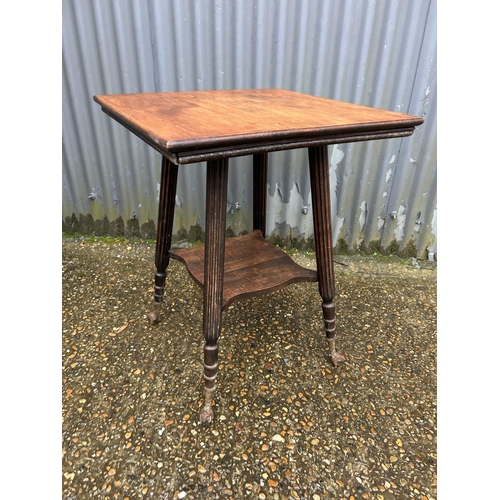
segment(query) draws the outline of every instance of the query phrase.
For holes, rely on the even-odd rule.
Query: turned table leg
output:
[[[151,324],[158,321],[163,300],[166,277],[166,272],[169,262],[169,253],[171,245],[175,204],[176,187],[177,183],[178,165],[174,164],[164,157],[162,157],[161,178],[158,217],[155,262],[156,270],[155,274],[154,297],[154,309],[148,314],[148,318]]]
[[[327,145],[309,147],[309,162],[311,182],[315,245],[319,285],[319,292],[323,300],[322,308],[326,334],[330,347],[330,354],[334,367],[345,360],[345,357],[336,351],[335,342],[335,336],[336,322],[334,296],[335,292],[334,275],[333,247],[329,177],[328,151]]]
[[[227,202],[228,165],[228,158],[207,162],[206,199],[206,227],[204,273],[203,331],[205,339],[204,356],[204,404],[200,414],[200,421],[204,424],[210,423],[213,418],[212,404],[218,363],[218,349],[217,342],[221,328],[223,289],[225,241]]]
[[[264,153],[255,154],[253,157],[253,229],[260,230],[264,238],[266,237],[266,221],[267,199],[267,177],[268,155],[265,151]]]

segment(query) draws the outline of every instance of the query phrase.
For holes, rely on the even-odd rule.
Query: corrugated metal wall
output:
[[[70,231],[153,236],[157,212],[160,155],[103,113],[92,99],[94,94],[194,90],[277,87],[426,117],[425,123],[409,138],[331,146],[331,185],[333,200],[334,242],[338,249],[391,251],[425,258],[436,251],[436,0],[273,0],[63,0],[63,228]],[[282,240],[312,238],[313,229],[306,149],[269,154],[268,233]],[[204,224],[205,165],[192,164],[180,168],[174,231],[197,237]],[[235,234],[252,229],[251,158],[243,157],[230,160],[228,224]]]

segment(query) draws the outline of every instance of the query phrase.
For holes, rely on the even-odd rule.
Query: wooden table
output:
[[[105,112],[163,155],[156,245],[154,310],[148,315],[152,324],[158,321],[165,288],[166,272],[170,257],[182,261],[195,281],[204,289],[203,313],[205,401],[200,414],[201,423],[208,423],[213,419],[212,403],[218,363],[218,339],[221,327],[222,311],[234,301],[268,293],[297,282],[318,282],[322,305],[326,336],[329,342],[332,362],[336,366],[345,359],[335,348],[334,266],[327,145],[332,144],[410,136],[415,126],[423,124],[423,118],[277,89],[262,89],[99,95],[93,97]],[[308,147],[317,271],[302,268],[283,252],[265,240],[268,152]],[[194,248],[171,248],[178,165],[207,161],[205,244]],[[253,231],[244,236],[225,239],[228,171],[228,158],[253,154]]]

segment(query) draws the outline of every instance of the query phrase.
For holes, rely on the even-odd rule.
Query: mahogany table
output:
[[[329,342],[331,359],[335,366],[346,359],[336,351],[335,340],[334,267],[327,145],[332,144],[410,136],[415,126],[423,124],[423,118],[277,89],[256,89],[102,95],[93,96],[103,111],[162,154],[161,180],[156,247],[154,309],[148,316],[152,323],[158,322],[170,257],[183,262],[194,280],[203,288],[204,380],[204,404],[200,414],[201,423],[209,423],[213,417],[212,404],[218,361],[218,339],[221,327],[222,311],[235,301],[268,293],[297,282],[318,282],[322,305],[326,336]],[[268,152],[295,148],[308,148],[317,271],[302,268],[283,252],[265,240]],[[207,161],[205,244],[194,248],[171,248],[178,165]],[[228,158],[253,154],[253,231],[244,236],[225,239],[228,166]]]

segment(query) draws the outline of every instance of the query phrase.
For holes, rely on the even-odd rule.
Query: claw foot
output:
[[[346,361],[346,358],[338,352],[335,351],[331,353],[331,359],[334,366],[336,367],[341,363]]]
[[[147,314],[147,316],[151,325],[152,325],[158,322],[160,314],[160,307],[158,306],[156,307],[155,305],[155,307],[152,311]]]
[[[341,354],[336,351],[335,340],[334,338],[329,338],[328,337],[330,357],[335,368],[336,367],[341,363],[345,362],[346,358]]]
[[[209,389],[205,388],[204,404],[201,410],[200,415],[200,421],[202,425],[210,424],[213,419],[214,415],[212,409],[212,402],[213,398],[214,388]]]
[[[201,424],[206,425],[210,424],[213,419],[213,412],[211,408],[211,407],[204,406],[201,411],[200,414],[200,420]]]

